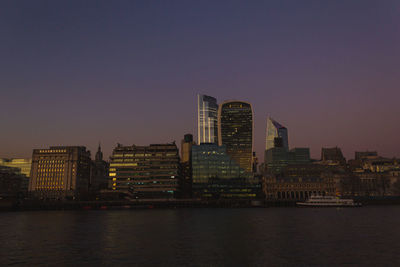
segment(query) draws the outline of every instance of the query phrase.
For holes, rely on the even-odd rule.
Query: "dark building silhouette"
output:
[[[62,199],[85,198],[87,195],[89,186],[91,162],[90,153],[84,146],[55,146],[48,149],[34,149],[32,159],[31,176],[29,182],[29,192],[35,197],[47,199]]]
[[[362,160],[371,158],[375,158],[378,157],[378,153],[375,151],[369,151],[357,152],[356,150],[355,155],[355,160]]]
[[[12,167],[0,166],[0,199],[15,198],[21,194],[23,195],[27,193],[28,187],[28,183],[29,181],[27,175],[22,174],[19,168]]]
[[[334,148],[322,148],[321,153],[321,161],[330,164],[335,164],[342,165],[346,164],[346,160],[343,155],[341,149],[337,147],[332,147]]]
[[[241,166],[245,171],[250,172],[252,171],[253,134],[253,113],[251,104],[246,102],[238,101],[226,101],[220,105],[218,112],[218,117],[219,145],[225,145],[227,154]]]
[[[108,187],[109,164],[105,161],[103,159],[103,153],[102,153],[100,144],[99,143],[98,150],[95,155],[95,159],[93,162],[92,160],[91,171],[90,188],[91,192],[95,192],[103,189],[107,189]]]
[[[192,195],[192,146],[196,144],[194,143],[193,139],[193,135],[189,134],[186,134],[181,142],[181,170],[182,174],[181,187],[182,191],[181,192],[181,197],[184,198],[190,198]]]

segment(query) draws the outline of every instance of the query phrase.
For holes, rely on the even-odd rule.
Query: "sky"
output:
[[[232,99],[252,102],[255,116],[254,148],[261,160],[264,152],[266,119],[269,115],[288,128],[290,147],[310,147],[312,156],[319,159],[321,147],[340,147],[348,159],[354,158],[354,151],[373,150],[386,157],[400,156],[400,2],[395,0],[285,1],[166,1],[20,1],[0,1],[0,157],[30,157],[34,148],[44,148],[54,145],[85,145],[94,154],[100,141],[107,158],[117,143],[143,145],[176,141],[178,146],[185,133],[192,133],[196,136],[196,94],[201,93],[216,97],[219,103]]]

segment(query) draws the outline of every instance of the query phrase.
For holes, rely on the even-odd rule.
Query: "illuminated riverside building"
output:
[[[248,172],[252,172],[253,142],[253,113],[251,104],[246,102],[238,101],[226,101],[220,105],[218,112],[218,129],[219,145],[225,145],[227,154],[231,156],[231,158],[237,162],[241,168]]]
[[[67,199],[80,198],[84,197],[88,190],[90,175],[91,160],[90,155],[90,151],[87,151],[85,147],[81,146],[58,146],[47,149],[33,149],[31,175],[29,182],[29,192],[34,196],[46,199]]]
[[[0,166],[2,166],[14,168],[18,168],[21,174],[25,175],[26,177],[30,177],[30,173],[32,161],[32,159],[24,158],[14,158],[10,159],[0,159]]]
[[[123,146],[119,144],[113,151],[111,158],[109,173],[109,188],[116,191],[132,194],[137,198],[174,198],[178,194],[180,174],[179,165],[179,154],[178,149],[175,143],[167,144],[152,144],[148,146]]]
[[[226,148],[224,145],[220,146],[213,144],[202,144],[192,146],[192,169],[193,185],[192,183],[193,197],[198,198],[255,198],[259,195],[261,187],[257,180],[252,178],[252,174],[247,172],[238,165],[236,161],[231,158],[226,152]]]
[[[218,143],[218,129],[217,125],[218,115],[218,107],[217,100],[213,97],[199,94],[198,97],[198,121],[197,119],[198,125],[198,144],[205,143]]]
[[[274,120],[270,117],[267,118],[266,139],[266,150],[276,147],[275,142],[276,144],[276,138],[281,138],[282,145],[281,146],[287,151],[289,150],[288,139],[288,133],[287,128],[283,126]]]

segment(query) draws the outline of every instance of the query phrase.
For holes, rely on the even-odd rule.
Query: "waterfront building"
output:
[[[288,133],[287,128],[281,125],[281,124],[274,120],[270,117],[267,118],[266,135],[266,150],[268,150],[277,146],[276,142],[280,139],[276,140],[276,138],[281,138],[280,141],[281,145],[280,146],[284,148],[287,152],[289,150],[288,139]]]
[[[256,198],[261,193],[259,181],[253,178],[251,173],[247,172],[242,168],[239,165],[226,151],[226,145],[219,146],[215,144],[201,144],[192,147],[192,170],[193,183],[192,188],[194,197],[199,198]]]
[[[116,191],[125,192],[130,194],[137,198],[173,198],[177,196],[179,192],[180,172],[179,164],[180,162],[178,149],[175,142],[167,144],[152,144],[148,146],[123,146],[119,144],[113,151],[111,158],[109,174],[109,188]]]
[[[90,175],[91,161],[90,152],[84,146],[55,146],[48,149],[33,149],[31,175],[29,182],[29,192],[36,197],[48,199],[65,199],[82,198],[86,197],[88,191]]]
[[[109,163],[104,160],[103,159],[103,153],[102,153],[100,144],[99,143],[98,149],[97,153],[96,151],[95,159],[92,163],[91,168],[90,189],[93,192],[108,188]]]
[[[333,178],[325,178],[317,176],[315,177],[285,177],[267,176],[263,178],[262,187],[267,201],[295,201],[304,200],[313,195],[326,195],[335,196],[335,184]]]
[[[227,154],[240,165],[239,166],[247,172],[252,172],[253,132],[253,113],[251,104],[243,101],[226,101],[220,105],[218,112],[218,129],[219,145],[225,145]]]
[[[8,167],[15,168],[19,169],[19,172],[27,177],[30,177],[30,172],[31,168],[32,160],[31,158],[14,158],[8,159],[2,158],[4,159],[0,159],[0,166],[4,166]]]
[[[218,107],[217,100],[213,97],[205,95],[198,94],[198,118],[197,122],[198,134],[198,144],[205,143],[218,143],[218,127],[217,123],[218,117]]]

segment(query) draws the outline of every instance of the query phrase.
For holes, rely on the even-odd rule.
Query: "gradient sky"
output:
[[[216,97],[220,103],[229,99],[249,101],[253,104],[255,115],[255,149],[261,160],[265,142],[266,115],[270,115],[289,129],[289,147],[310,147],[313,158],[319,158],[321,147],[340,146],[347,158],[353,158],[355,150],[376,150],[383,156],[400,156],[400,1],[343,0],[339,1],[153,1],[10,1],[0,1],[0,157],[30,157],[33,148],[43,148],[53,145],[85,145],[94,153],[99,140],[107,157],[117,143],[143,145],[181,140],[185,133],[196,133],[196,93],[202,93]]]

